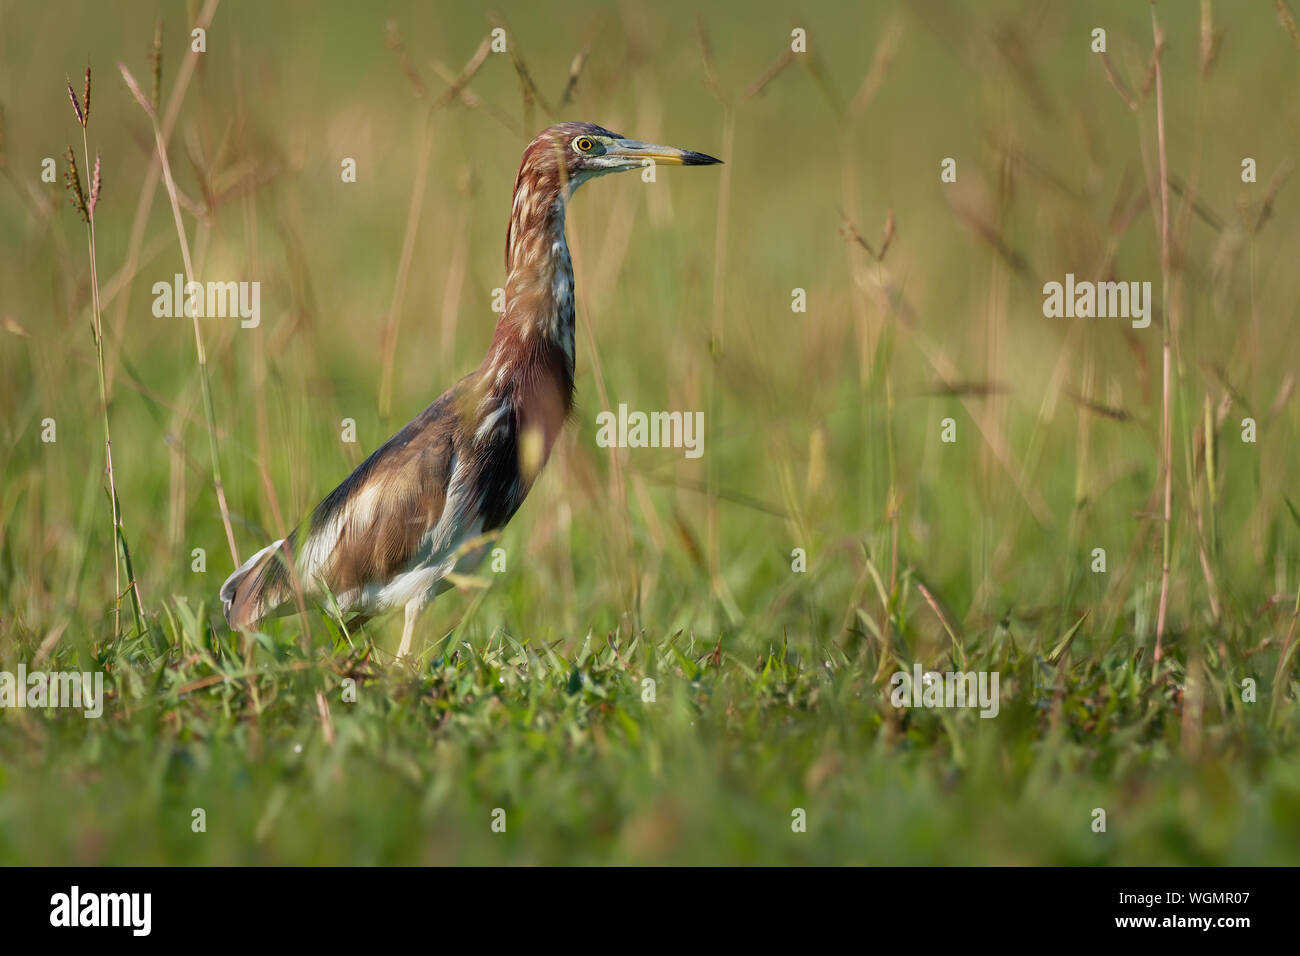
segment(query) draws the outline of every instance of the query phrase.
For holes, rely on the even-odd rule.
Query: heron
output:
[[[592,123],[565,122],[546,128],[526,146],[516,178],[505,246],[505,302],[481,366],[457,382],[370,455],[287,536],[260,549],[230,575],[219,590],[226,620],[232,630],[248,631],[267,618],[293,611],[299,595],[318,601],[330,596],[345,617],[368,619],[402,607],[405,625],[396,658],[410,654],[417,620],[433,598],[480,564],[494,535],[508,523],[527,496],[573,408],[575,364],[574,275],[565,233],[566,208],[577,187],[601,175],[656,165],[713,165],[722,161],[700,152],[632,140]]]

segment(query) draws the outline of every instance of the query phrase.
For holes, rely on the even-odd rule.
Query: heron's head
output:
[[[621,136],[595,124],[576,122],[567,122],[552,126],[540,133],[527,148],[520,171],[521,180],[529,173],[555,181],[570,193],[588,179],[609,173],[644,168],[650,165],[710,165],[722,162],[714,157],[686,149],[643,142]]]

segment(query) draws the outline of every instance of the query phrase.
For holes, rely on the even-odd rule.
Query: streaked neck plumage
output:
[[[506,245],[507,274],[504,309],[496,325],[493,340],[473,387],[477,396],[473,433],[476,447],[487,450],[501,433],[513,436],[509,453],[519,479],[510,485],[505,517],[517,506],[546,462],[572,408],[574,387],[574,283],[571,259],[565,238],[565,208],[574,184],[562,182],[550,164],[529,161],[542,146],[536,140],[526,153],[517,179]]]
[[[526,163],[517,180],[507,237],[504,312],[498,321],[487,362],[498,369],[509,364],[521,381],[542,375],[555,378],[562,392],[565,411],[571,406],[574,374],[574,332],[575,312],[573,267],[565,235],[566,204],[575,184],[562,184],[555,177],[531,175]]]

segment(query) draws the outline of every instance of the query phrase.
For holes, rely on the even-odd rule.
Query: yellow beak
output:
[[[714,157],[697,152],[669,146],[648,143],[620,138],[606,154],[627,159],[632,164],[638,164],[646,160],[667,165],[705,165],[720,164],[722,161]]]

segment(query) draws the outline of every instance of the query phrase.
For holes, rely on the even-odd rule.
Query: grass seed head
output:
[[[91,70],[89,65],[87,65],[84,78],[83,95],[83,102],[84,112],[82,116],[82,123],[84,129],[87,125],[90,117],[91,95]]]
[[[70,100],[74,108],[75,114],[79,123],[84,129],[86,125],[86,118],[81,104],[69,79],[67,83],[67,89]]]
[[[152,81],[151,97],[150,101],[155,113],[159,110],[161,79],[162,59],[163,22],[159,17],[155,23],[154,35],[149,57],[151,67]]]
[[[89,223],[90,216],[76,163],[75,154],[70,144],[66,149],[65,158],[66,167],[65,172],[66,187],[72,192],[70,200],[85,222]]]
[[[88,204],[88,212],[89,218],[93,219],[94,211],[100,196],[102,183],[101,172],[102,164],[100,155],[97,151],[92,178],[91,190]]]

